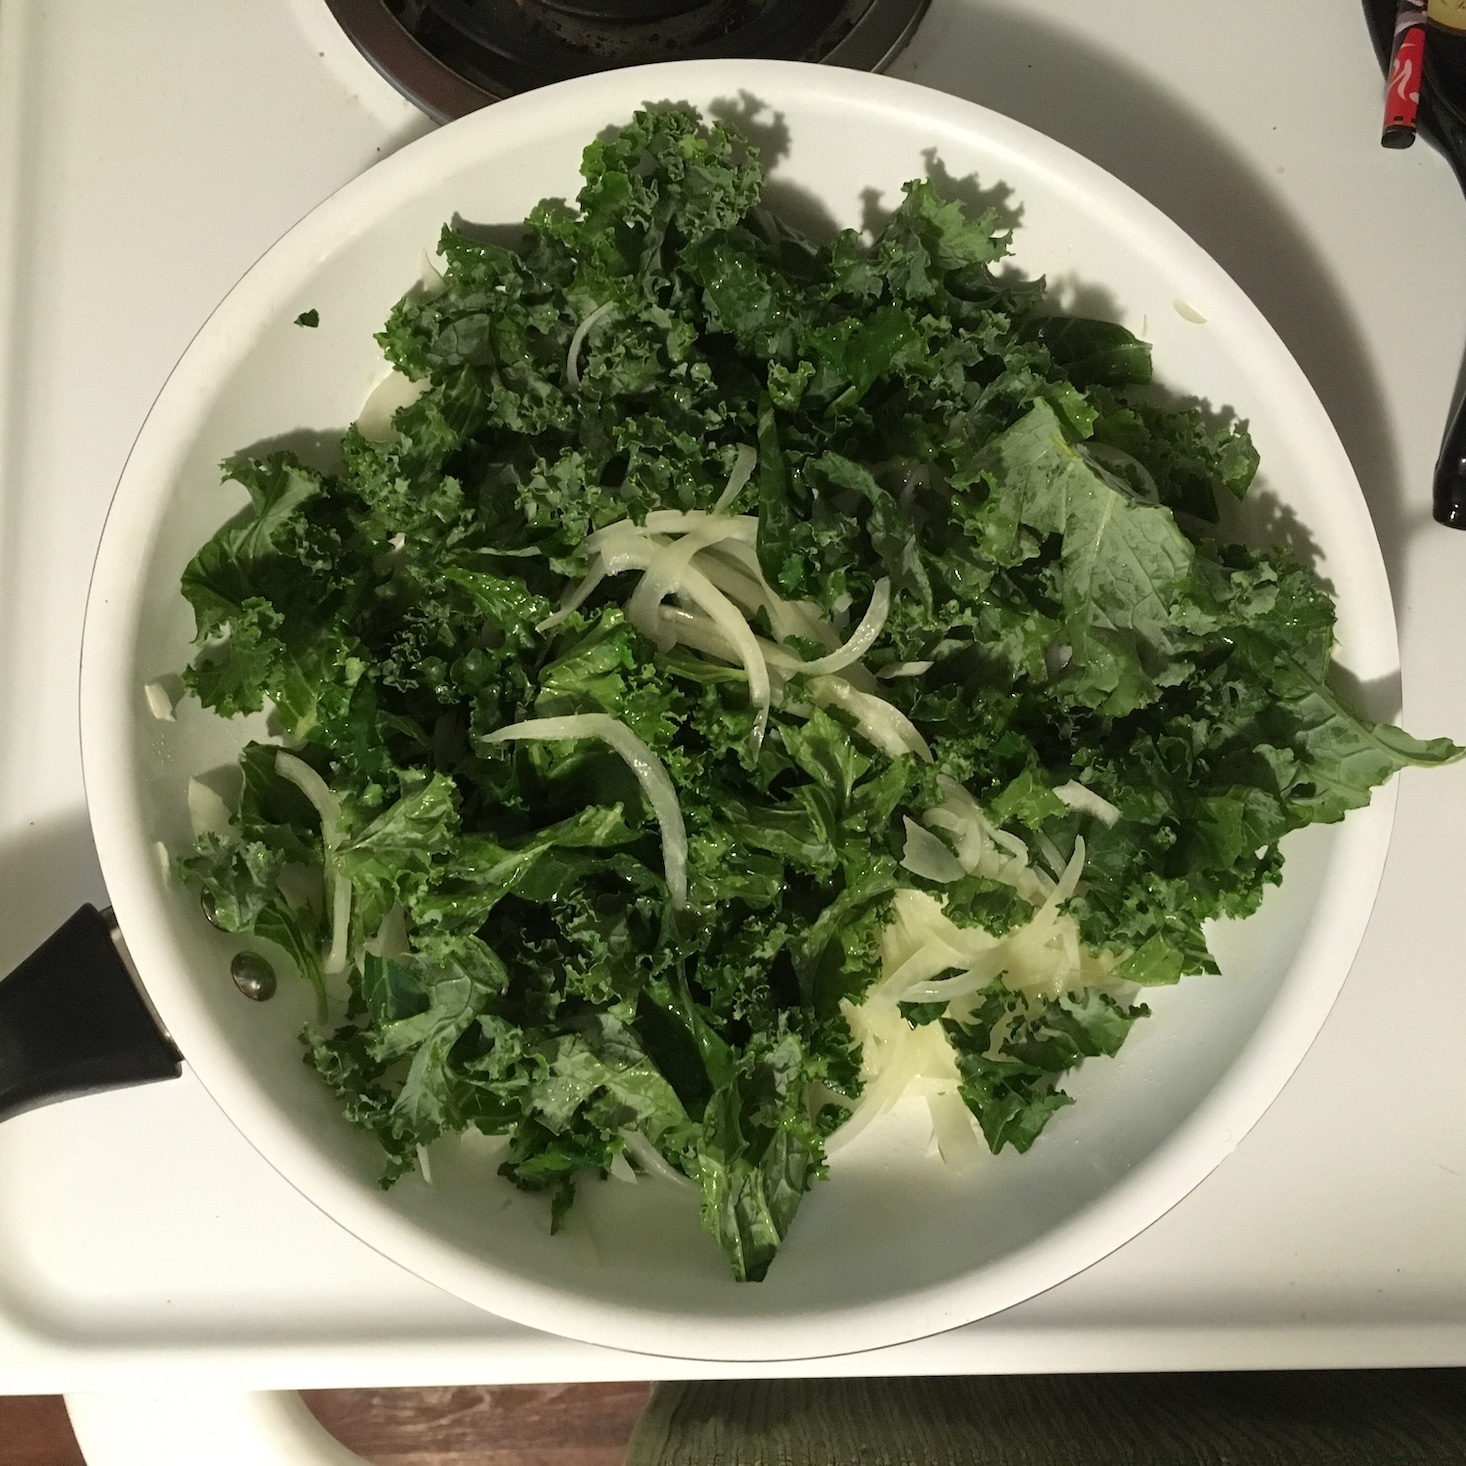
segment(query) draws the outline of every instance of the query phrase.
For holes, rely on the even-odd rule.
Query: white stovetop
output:
[[[75,682],[86,583],[103,513],[130,443],[166,373],[210,309],[258,254],[323,196],[430,126],[349,50],[316,0],[201,6],[186,0],[7,0],[0,10],[0,965],[6,971],[83,900],[105,900],[87,832],[76,741]],[[1417,732],[1466,738],[1466,684],[1457,650],[1466,621],[1466,539],[1429,522],[1429,473],[1466,344],[1466,210],[1445,163],[1425,147],[1389,154],[1377,146],[1381,85],[1359,7],[1345,0],[937,0],[895,72],[1006,111],[1086,153],[1156,202],[1214,254],[1268,314],[1311,378],[1353,459],[1382,540],[1401,624],[1405,721]],[[1466,766],[1402,782],[1394,845],[1373,921],[1334,1014],[1286,1092],[1213,1176],[1150,1230],[1085,1274],[1003,1315],[921,1344],[787,1368],[806,1375],[1466,1363],[1466,1066],[1461,1063],[1460,877],[1466,858]],[[342,1232],[286,1187],[186,1076],[181,1082],[93,1098],[23,1115],[0,1129],[0,1392],[123,1388],[160,1370],[233,1388],[697,1376],[709,1367],[578,1346],[493,1319],[412,1278]],[[716,1365],[717,1374],[782,1372]]]

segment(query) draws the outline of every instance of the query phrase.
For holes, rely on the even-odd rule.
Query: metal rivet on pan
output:
[[[275,994],[277,983],[275,972],[269,962],[257,953],[242,950],[232,960],[230,970],[235,985],[243,995],[255,1001],[266,1001]]]

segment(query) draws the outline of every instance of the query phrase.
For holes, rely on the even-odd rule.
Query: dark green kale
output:
[[[1280,838],[1303,824],[1340,818],[1402,765],[1446,763],[1461,750],[1359,720],[1329,687],[1333,605],[1310,572],[1283,551],[1253,552],[1180,528],[1216,519],[1217,495],[1243,495],[1258,462],[1243,424],[1154,402],[1148,347],[1118,325],[1046,312],[1041,285],[997,273],[1008,239],[995,214],[972,216],[917,181],[872,241],[848,231],[817,248],[765,208],[756,153],[725,128],[661,108],[586,148],[578,207],[542,203],[516,251],[446,228],[443,288],[405,296],[378,338],[389,361],[424,388],[381,441],[347,430],[339,473],[319,473],[286,452],[225,464],[252,504],[202,548],[183,576],[201,648],[186,685],[223,717],[271,708],[302,770],[251,744],[235,823],[179,862],[223,927],[276,942],[320,990],[349,984],[347,1013],[334,1032],[307,1034],[309,1061],[388,1154],[387,1183],[414,1167],[420,1146],[466,1126],[509,1138],[503,1174],[550,1199],[557,1226],[580,1180],[648,1143],[701,1190],[703,1219],[739,1278],[762,1278],[861,1083],[846,1013],[881,974],[881,938],[898,887],[930,889],[956,924],[1005,933],[1033,915],[1011,886],[972,873],[943,886],[903,870],[904,825],[939,803],[938,774],[959,780],[1038,861],[1088,843],[1083,885],[1068,905],[1090,950],[1123,959],[1116,981],[1153,985],[1213,967],[1203,923],[1250,912],[1281,872]],[[658,510],[710,510],[750,447],[758,466],[731,509],[758,516],[756,564],[780,594],[835,622],[889,580],[893,605],[865,667],[905,674],[864,680],[920,730],[935,763],[876,747],[844,706],[775,702],[761,749],[744,669],[638,633],[622,610],[632,582],[612,574],[563,620],[549,615],[588,569],[587,535]],[[905,1004],[909,1023],[941,1022],[957,1056],[964,1096],[991,1147],[1027,1149],[1065,1097],[1056,1080],[1084,1058],[1114,1053],[1143,1009],[1094,988],[1035,1005],[995,980],[960,1023],[939,1004]],[[658,821],[630,767],[604,742],[493,742],[508,724],[593,713],[619,719],[669,771],[688,833],[688,903],[670,902]],[[346,977],[325,976],[338,895],[350,891]],[[1108,825],[1054,794],[1076,780],[1119,811]],[[306,792],[312,771],[329,791],[327,812]]]

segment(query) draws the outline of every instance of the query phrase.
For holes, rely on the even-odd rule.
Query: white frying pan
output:
[[[903,1110],[853,1144],[809,1197],[766,1285],[735,1285],[682,1193],[656,1182],[583,1187],[571,1236],[549,1236],[544,1201],[517,1193],[467,1140],[434,1147],[432,1186],[416,1175],[383,1194],[374,1142],[348,1127],[300,1054],[295,1035],[312,1016],[305,985],[285,982],[271,1003],[244,1002],[227,972],[238,943],[203,922],[196,897],[169,884],[157,851],[188,844],[187,777],[228,762],[250,731],[183,704],[172,723],[154,717],[144,686],[186,664],[193,622],[176,588],[182,565],[241,501],[218,486],[218,460],[248,445],[348,424],[385,368],[372,337],[449,217],[512,225],[543,195],[574,196],[582,144],[647,101],[686,100],[718,115],[743,115],[772,147],[772,200],[799,213],[859,225],[868,189],[890,204],[903,181],[939,165],[953,179],[1007,186],[1022,212],[1015,261],[1152,340],[1160,379],[1248,417],[1265,465],[1257,513],[1286,509],[1311,535],[1339,599],[1340,662],[1364,684],[1387,686],[1399,673],[1391,601],[1368,514],[1341,445],[1302,373],[1257,310],[1203,251],[1128,188],[1055,142],[971,104],[880,76],[786,63],[691,62],[597,75],[515,98],[450,125],[375,167],[312,213],[257,264],[199,333],[157,401],[127,464],[107,524],[88,607],[82,674],[83,759],[96,842],[125,947],[170,1039],[241,1131],[280,1172],[340,1224],[408,1269],[498,1315],[580,1340],[707,1361],[803,1358],[895,1344],[979,1319],[1057,1284],[1133,1237],[1182,1197],[1230,1152],[1279,1091],[1320,1027],[1347,973],[1378,886],[1394,809],[1390,790],[1340,826],[1309,829],[1287,842],[1288,874],[1255,918],[1215,938],[1225,977],[1191,979],[1151,1000],[1155,1012],[1114,1061],[1086,1066],[1070,1087],[1078,1098],[1027,1156],[1003,1155],[958,1176],[927,1159],[924,1121]],[[62,1091],[173,1072],[174,1051],[139,1019],[131,1034],[145,1061],[136,1073],[103,1056],[57,1070]],[[25,1104],[45,1097],[47,1082],[31,1074]],[[291,324],[307,308],[320,312],[314,332]],[[25,992],[48,990],[34,967]]]

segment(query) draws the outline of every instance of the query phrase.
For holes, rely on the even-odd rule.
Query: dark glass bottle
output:
[[[1424,85],[1429,100],[1431,133],[1452,164],[1462,185],[1466,188],[1466,0],[1428,0]],[[1434,475],[1434,517],[1440,522],[1456,529],[1466,529],[1466,400],[1458,402],[1446,432]]]
[[[1437,104],[1455,113],[1458,119],[1466,122],[1466,0],[1429,0],[1427,8],[1426,83]]]

